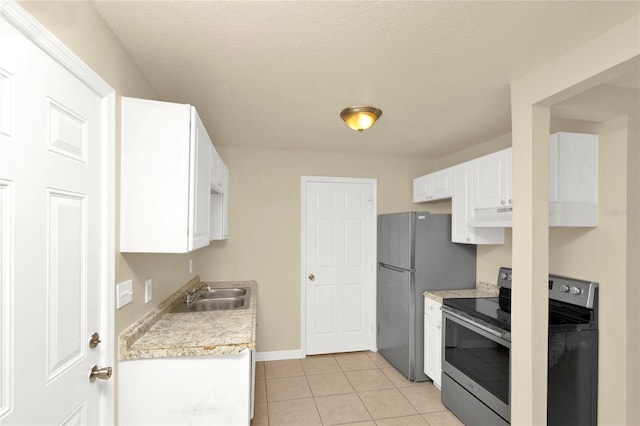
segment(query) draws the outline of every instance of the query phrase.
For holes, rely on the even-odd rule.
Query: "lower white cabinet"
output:
[[[246,349],[239,354],[208,356],[120,360],[118,368],[118,424],[123,425],[218,425],[222,426],[241,425],[248,426],[253,413],[254,375],[254,352]]]
[[[424,341],[424,372],[433,382],[436,387],[440,389],[441,383],[441,377],[442,369],[441,365],[442,353],[442,313],[440,309],[442,304],[425,297],[424,330],[425,334]]]

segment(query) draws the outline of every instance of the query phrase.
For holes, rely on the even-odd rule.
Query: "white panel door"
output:
[[[108,133],[109,102],[23,35],[3,14],[0,18],[0,73],[3,82],[0,94],[0,276],[2,287],[0,294],[0,423],[4,425],[25,424],[48,424],[67,425],[99,424],[112,417],[105,413],[112,409],[112,384],[101,380],[91,383],[89,377],[91,367],[112,360],[113,355],[104,342],[93,349],[89,347],[90,334],[98,332],[103,340],[110,334],[103,291],[108,273],[108,212],[106,156]]]
[[[374,205],[374,184],[369,182],[346,181],[307,181],[304,188],[305,196],[305,252],[303,256],[306,261],[305,272],[306,354],[334,353],[372,349],[374,326],[374,312],[372,308],[375,296],[374,241],[375,214]]]

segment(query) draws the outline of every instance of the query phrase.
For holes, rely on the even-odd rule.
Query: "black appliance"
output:
[[[509,424],[510,418],[510,396],[511,288],[512,272],[510,268],[500,268],[498,279],[500,289],[499,298],[461,298],[445,299],[443,303],[443,357],[442,402],[468,426]],[[597,425],[597,364],[598,342],[598,283],[553,275],[548,280],[549,300],[547,424],[551,426],[560,425]]]

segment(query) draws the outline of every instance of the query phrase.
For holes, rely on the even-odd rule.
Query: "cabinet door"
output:
[[[440,389],[441,373],[441,363],[442,335],[441,328],[442,318],[440,309],[441,304],[425,298],[425,307],[424,326],[425,334],[424,343],[425,347],[424,352],[424,373],[431,378],[435,385]]]
[[[428,174],[414,179],[413,186],[413,202],[416,203],[428,201]]]
[[[413,185],[413,199],[414,203],[429,201],[433,201],[452,197],[452,169],[448,168],[440,171],[416,178]]]
[[[452,221],[452,242],[458,243],[475,244],[504,244],[504,228],[476,228],[468,226],[468,221],[473,217],[474,211],[473,205],[474,195],[474,169],[473,160],[454,167],[453,172]]]
[[[191,113],[188,105],[122,97],[121,102],[122,123],[121,134],[120,227],[120,252],[169,253],[184,253],[189,251],[188,235],[189,229],[191,170]]]
[[[224,163],[221,160],[218,167],[220,167],[222,172],[221,192],[216,192],[212,186],[210,197],[211,212],[210,240],[225,240],[228,236],[229,195],[229,174],[228,169]]]
[[[479,158],[473,161],[474,165],[474,187],[475,191],[474,208],[477,209],[494,208],[507,206],[510,196],[509,191],[510,185],[510,150],[503,150]]]
[[[441,369],[441,352],[440,354],[441,347],[441,343],[439,340],[441,337],[441,331],[437,322],[427,318],[425,325],[425,342],[428,342],[428,348],[425,348],[425,373],[434,383],[438,387],[440,387]]]
[[[210,152],[211,142],[205,129],[194,108],[192,108],[192,132],[191,143],[190,192],[189,238],[188,245],[189,251],[208,245],[209,241],[210,211]]]
[[[226,168],[222,160],[217,152],[211,144],[210,175],[210,183],[211,187],[215,192],[222,193],[224,192],[224,169]]]
[[[431,174],[429,176],[430,196],[430,200],[435,200],[448,198],[452,197],[452,169],[448,168]]]
[[[452,242],[460,243],[475,244],[475,239],[474,228],[467,227],[467,223],[470,218],[473,211],[472,203],[473,199],[472,191],[473,187],[472,181],[473,177],[473,165],[470,161],[459,165],[453,168],[453,185],[452,208]]]

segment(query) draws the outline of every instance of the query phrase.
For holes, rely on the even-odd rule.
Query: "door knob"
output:
[[[308,278],[310,281],[314,281],[315,280],[315,276],[314,274],[310,274],[308,277]]]
[[[100,368],[96,365],[94,365],[91,371],[89,376],[90,382],[94,383],[96,379],[107,380],[112,376],[112,367],[106,367]]]

